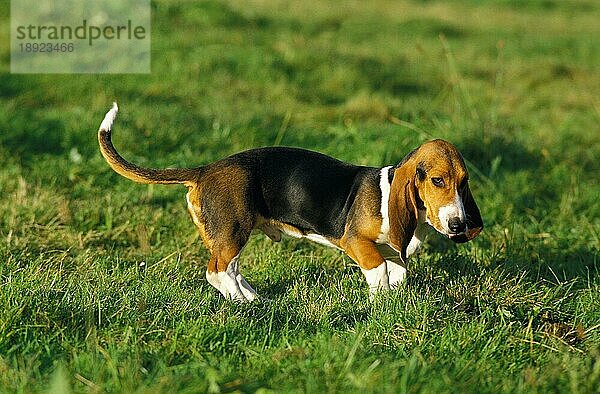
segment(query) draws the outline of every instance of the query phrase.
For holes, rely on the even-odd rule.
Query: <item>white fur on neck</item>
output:
[[[381,203],[380,210],[382,218],[382,222],[380,230],[380,234],[375,242],[380,243],[388,243],[389,241],[390,222],[389,219],[389,198],[390,194],[389,169],[393,166],[386,166],[381,169],[380,174],[380,180],[379,184],[381,193]]]
[[[426,212],[425,210],[418,210],[417,226],[413,235],[406,249],[406,256],[408,257],[417,251],[424,240],[427,234]]]

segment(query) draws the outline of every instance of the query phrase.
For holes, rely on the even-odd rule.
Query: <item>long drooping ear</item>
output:
[[[465,211],[466,217],[467,228],[466,235],[467,241],[471,240],[477,236],[481,232],[483,228],[483,221],[478,207],[476,204],[469,187],[468,182],[464,187],[461,193],[461,197]]]
[[[406,249],[413,235],[417,225],[418,210],[417,209],[417,196],[415,180],[416,174],[416,166],[405,163],[395,170],[390,189],[389,205],[388,206],[390,231],[389,236],[391,244],[397,249],[401,250],[402,258],[405,258]]]

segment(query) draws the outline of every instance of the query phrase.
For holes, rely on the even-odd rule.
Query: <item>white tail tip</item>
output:
[[[99,129],[105,131],[110,131],[112,127],[114,121],[117,115],[118,111],[118,107],[116,102],[113,102],[113,106],[112,107],[106,114],[101,124]]]

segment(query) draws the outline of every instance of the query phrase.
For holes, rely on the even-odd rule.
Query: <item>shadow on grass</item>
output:
[[[437,238],[428,242],[428,247],[431,252],[438,254],[439,259],[435,264],[437,269],[443,270],[453,277],[464,276],[478,277],[482,275],[482,270],[501,269],[512,277],[524,276],[531,283],[545,282],[557,284],[566,282],[575,281],[577,287],[584,287],[588,280],[600,275],[600,267],[598,263],[600,251],[582,247],[573,248],[568,244],[569,240],[564,240],[556,247],[546,248],[529,246],[500,255],[498,258],[492,259],[490,264],[483,266],[474,262],[471,258],[462,255],[451,241]]]
[[[518,170],[527,170],[539,168],[542,162],[542,155],[538,152],[532,152],[517,142],[513,138],[496,135],[487,135],[482,138],[478,137],[469,137],[459,143],[458,147],[462,155],[472,163],[476,164],[477,169],[486,175],[505,172],[512,172]]]
[[[425,267],[418,268],[408,280],[408,285],[413,287],[417,292],[439,294],[443,305],[442,310],[456,319],[461,319],[459,314],[464,314],[467,320],[484,318],[491,324],[509,325],[514,324],[523,328],[528,327],[540,333],[557,338],[571,346],[575,346],[585,340],[587,327],[578,322],[576,307],[572,301],[578,290],[589,289],[590,281],[599,275],[597,262],[598,252],[585,249],[577,249],[566,252],[554,252],[547,255],[555,259],[550,263],[536,262],[535,266],[518,256],[512,257],[508,256],[495,261],[490,266],[482,266],[473,262],[471,258],[455,252],[448,252],[441,258],[428,259]],[[565,262],[573,260],[573,256],[577,256],[578,263],[566,267]]]
[[[66,152],[62,145],[62,137],[65,132],[65,128],[62,122],[58,119],[50,118],[43,116],[38,116],[34,113],[29,112],[25,115],[21,114],[11,121],[11,127],[6,130],[3,134],[0,144],[7,148],[13,156],[17,156],[26,161],[36,161],[38,156],[45,154],[59,155]]]
[[[567,180],[548,175],[555,169],[544,158],[541,151],[529,149],[509,136],[490,135],[483,137],[469,137],[457,144],[461,153],[476,169],[471,171],[476,180],[480,176],[486,177],[488,182],[495,183],[491,193],[503,193],[505,198],[509,199],[516,215],[531,215],[532,210],[538,213],[554,210],[565,194],[562,187],[568,187]],[[489,207],[494,209],[499,207]]]
[[[350,270],[339,267],[326,266],[317,258],[314,263],[293,267],[279,274],[275,273],[272,279],[256,283],[259,294],[267,299],[264,306],[274,305],[277,314],[273,327],[292,329],[308,333],[315,333],[321,329],[346,330],[369,318],[368,308],[358,309],[351,299],[355,297],[356,293],[347,295],[348,299],[340,298],[332,299],[331,295],[340,291],[339,286],[345,286],[349,284],[348,278],[351,274]],[[313,311],[307,311],[307,305],[313,305]],[[368,306],[365,286],[365,306]],[[361,289],[364,284],[360,282]]]

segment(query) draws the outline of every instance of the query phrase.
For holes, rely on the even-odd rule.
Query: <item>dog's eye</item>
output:
[[[443,178],[438,177],[435,177],[431,178],[432,183],[437,187],[444,187],[444,182]]]

